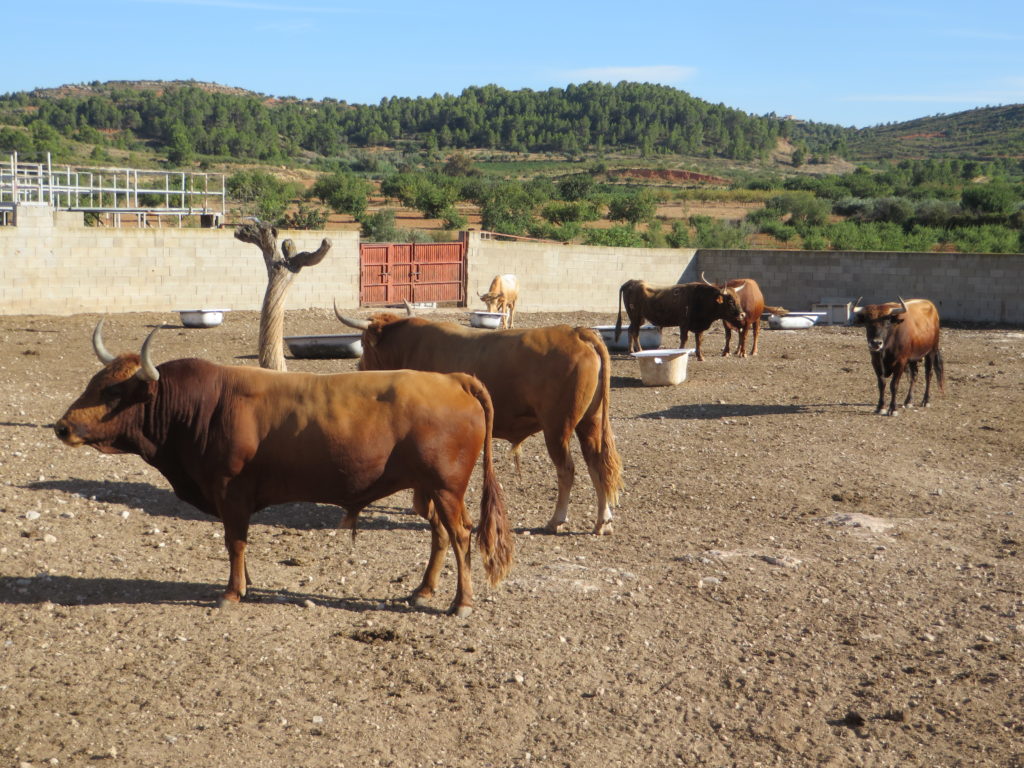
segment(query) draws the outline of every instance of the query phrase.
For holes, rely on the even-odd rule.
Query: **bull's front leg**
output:
[[[725,344],[722,352],[722,356],[728,356],[730,351],[731,341],[731,328],[728,324],[724,325],[725,333]],[[738,335],[739,339],[743,338],[741,330]]]
[[[695,359],[698,361],[703,361],[704,359],[702,352],[702,338],[703,332],[696,331],[694,332],[695,342]]]
[[[887,413],[890,417],[896,415],[896,398],[899,381],[902,377],[903,370],[902,366],[896,365],[893,369],[890,381],[890,404]]]
[[[568,509],[571,490],[574,483],[575,467],[569,448],[569,437],[553,434],[545,434],[545,442],[549,456],[556,469],[558,484],[557,498],[554,513],[545,527],[545,531],[552,534],[557,533],[559,528],[567,522]]]
[[[237,603],[245,596],[251,581],[247,568],[245,557],[249,519],[249,514],[244,511],[223,509],[221,515],[223,520],[225,545],[229,556],[229,578],[226,590],[217,602],[222,607],[229,603]]]
[[[884,371],[878,354],[872,354],[872,365],[876,375],[876,382],[878,393],[878,400],[875,413],[879,415],[884,414],[885,398],[885,380]]]

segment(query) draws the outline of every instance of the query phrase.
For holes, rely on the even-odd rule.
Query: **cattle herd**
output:
[[[483,480],[476,542],[490,583],[498,583],[513,565],[514,549],[503,494],[492,464],[491,437],[509,441],[518,464],[519,445],[540,431],[557,476],[557,500],[546,530],[553,534],[566,523],[575,470],[569,446],[575,432],[597,499],[594,534],[611,534],[613,510],[622,487],[621,464],[610,422],[610,353],[594,329],[564,325],[522,330],[512,326],[519,285],[514,275],[498,275],[482,300],[505,317],[502,330],[488,331],[415,317],[383,311],[366,320],[347,317],[334,308],[340,322],[362,330],[363,352],[358,372],[333,374],[287,373],[185,358],[154,365],[150,352],[155,330],[137,353],[111,355],[103,344],[101,320],[93,335],[93,348],[103,367],[55,426],[57,437],[68,446],[89,445],[102,452],[137,454],[164,475],[179,498],[222,521],[230,566],[221,604],[240,601],[250,583],[245,554],[250,516],[266,506],[297,501],[335,504],[346,511],[342,525],[354,532],[360,511],[385,496],[411,488],[414,511],[430,523],[432,546],[423,579],[410,598],[418,606],[435,594],[449,544],[456,560],[457,587],[450,612],[465,617],[474,606],[470,562],[472,525],[464,497],[477,462],[482,459]],[[730,331],[738,331],[737,356],[745,357],[748,331],[754,329],[750,355],[756,355],[761,314],[766,310],[760,287],[749,277],[713,284],[703,280],[656,289],[636,279],[621,285],[616,338],[621,333],[623,304],[628,316],[629,351],[639,350],[639,328],[645,320],[659,327],[678,326],[682,347],[692,330],[700,361],[702,334],[719,318],[727,331],[723,356],[730,353]],[[864,326],[879,393],[877,412],[896,415],[896,390],[905,369],[910,375],[904,407],[910,407],[918,362],[924,359],[926,379],[922,405],[928,406],[933,372],[940,387],[944,382],[937,309],[928,299],[900,300],[854,308],[853,321]],[[885,380],[890,379],[890,404],[885,410]]]

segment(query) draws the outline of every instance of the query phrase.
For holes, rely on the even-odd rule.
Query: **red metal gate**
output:
[[[364,243],[360,245],[360,305],[383,305],[400,303],[404,300],[414,303],[446,303],[464,306],[466,302],[466,241],[446,243]]]

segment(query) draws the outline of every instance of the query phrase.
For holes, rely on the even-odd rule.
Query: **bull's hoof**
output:
[[[472,613],[474,607],[467,605],[453,605],[449,612],[449,614],[458,618],[468,618]]]
[[[549,522],[544,526],[543,531],[544,533],[553,535],[558,533],[561,526],[565,524],[564,522]]]
[[[599,522],[595,527],[593,533],[596,535],[613,535],[613,525],[611,520],[603,522]]]
[[[218,598],[216,605],[217,609],[224,609],[236,605],[241,601],[241,597],[236,593],[225,593]]]
[[[409,603],[416,608],[422,608],[429,607],[430,603],[429,596],[413,593],[409,599]]]

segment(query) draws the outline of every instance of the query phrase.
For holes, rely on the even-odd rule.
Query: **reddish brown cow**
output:
[[[695,332],[696,360],[703,360],[701,344],[703,334],[717,318],[740,326],[746,317],[740,305],[739,294],[744,288],[719,287],[706,281],[682,284],[661,288],[650,287],[643,280],[629,280],[619,288],[619,311],[615,328],[615,340],[620,338],[622,326],[622,308],[624,303],[629,321],[629,352],[640,351],[639,330],[645,319],[657,327],[678,325],[680,335],[680,348],[685,347],[689,331]]]
[[[546,527],[552,533],[566,522],[571,488],[574,480],[574,466],[569,447],[575,430],[597,497],[597,519],[593,533],[612,533],[612,509],[621,487],[621,464],[612,432],[609,412],[610,358],[601,338],[593,329],[563,325],[544,328],[483,331],[451,323],[385,313],[364,321],[337,314],[343,323],[363,330],[363,354],[359,366],[363,370],[407,368],[445,372],[462,371],[475,375],[487,386],[494,404],[494,436],[511,442],[517,462],[519,446],[529,436],[542,430],[548,452],[558,474],[558,494],[554,513]]]
[[[740,298],[740,306],[745,316],[741,323],[735,324],[728,320],[723,319],[723,324],[725,331],[725,344],[721,355],[728,356],[730,350],[731,334],[733,330],[738,331],[736,354],[741,357],[746,357],[746,343],[748,332],[753,329],[752,347],[750,352],[751,356],[757,355],[759,334],[761,323],[761,317],[765,309],[763,295],[756,281],[750,278],[728,280],[725,284],[727,287],[735,289]]]
[[[94,334],[94,347],[104,366],[55,426],[56,435],[69,446],[89,445],[104,453],[134,453],[163,473],[181,499],[222,520],[231,573],[221,603],[241,600],[250,584],[245,558],[249,518],[254,512],[271,505],[298,501],[334,504],[347,510],[343,525],[354,529],[358,513],[373,501],[411,487],[414,509],[431,524],[431,552],[423,579],[411,596],[417,605],[434,594],[450,541],[457,565],[457,589],[450,611],[464,617],[473,604],[469,544],[472,525],[463,499],[478,456],[483,452],[483,483],[478,543],[491,584],[503,578],[511,565],[513,548],[503,497],[493,469],[491,449],[493,410],[488,392],[476,378],[463,374],[445,375],[410,371],[335,374],[285,373],[248,367],[219,365],[197,359],[172,360],[155,367],[149,357],[150,333],[140,354],[109,355],[101,341],[101,321]]]
[[[501,328],[514,328],[514,317],[516,304],[518,299],[519,285],[518,279],[515,274],[496,275],[492,281],[487,293],[478,296],[486,304],[488,312],[502,312],[503,316],[500,324]]]
[[[887,412],[890,417],[896,415],[896,393],[899,382],[905,368],[909,368],[909,387],[903,407],[912,407],[912,397],[919,359],[925,359],[925,391],[921,406],[928,407],[933,369],[940,388],[944,389],[944,366],[939,346],[940,336],[940,322],[936,306],[927,299],[902,300],[854,308],[853,323],[864,325],[873,367],[876,375],[879,398],[876,409],[877,414],[885,412],[885,378],[890,377],[890,404]]]

